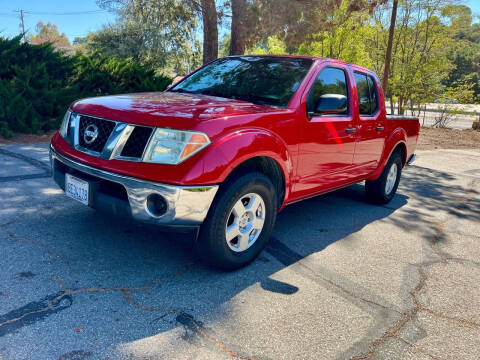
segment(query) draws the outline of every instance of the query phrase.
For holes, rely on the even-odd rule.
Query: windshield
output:
[[[169,91],[209,95],[242,100],[262,105],[285,108],[306,75],[312,64],[313,60],[300,58],[264,57],[255,57],[244,56],[220,59],[204,67],[174,87]]]

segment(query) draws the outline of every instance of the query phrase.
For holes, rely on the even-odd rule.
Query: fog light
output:
[[[147,197],[146,202],[146,210],[149,215],[155,217],[159,217],[163,215],[167,212],[168,206],[166,199],[160,195],[153,193]]]

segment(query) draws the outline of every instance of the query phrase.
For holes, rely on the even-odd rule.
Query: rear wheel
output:
[[[373,203],[381,204],[385,204],[391,201],[395,194],[399,184],[403,163],[401,154],[398,152],[394,152],[391,156],[379,178],[373,181],[367,180],[365,186],[367,200]]]
[[[229,181],[221,187],[205,221],[200,230],[199,238],[197,242],[197,250],[204,260],[213,266],[225,269],[235,269],[246,265],[255,259],[265,246],[272,232],[276,217],[277,205],[274,187],[270,180],[261,173],[254,172],[245,174]]]

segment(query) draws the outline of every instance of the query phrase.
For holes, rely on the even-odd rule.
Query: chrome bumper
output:
[[[60,162],[69,168],[93,177],[121,184],[125,188],[128,198],[127,212],[136,220],[159,225],[188,226],[199,226],[204,220],[207,215],[208,211],[218,189],[218,185],[198,186],[177,186],[151,182],[106,171],[83,164],[73,160],[59,153],[50,145],[50,158],[53,172],[55,177],[55,170],[53,166],[55,160]],[[147,197],[152,194],[157,194],[163,197],[167,203],[167,210],[162,216],[154,216],[147,208]]]

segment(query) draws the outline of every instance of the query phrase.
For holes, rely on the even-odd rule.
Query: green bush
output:
[[[0,38],[0,131],[3,136],[11,136],[12,132],[39,133],[50,129],[57,125],[55,120],[64,109],[65,104],[60,101],[67,85],[67,81],[73,69],[73,61],[61,53],[55,51],[51,44],[31,45],[20,42],[21,36],[10,39]]]
[[[120,60],[115,58],[104,56],[99,51],[89,56],[79,53],[73,56],[67,56],[63,53],[55,50],[51,44],[33,45],[21,42],[21,35],[12,39],[0,38],[0,135],[7,137],[12,136],[12,132],[31,133],[41,133],[57,127],[68,105],[74,100],[85,97],[143,91],[163,91],[173,80],[164,76],[156,76],[153,69],[144,67],[131,59]]]
[[[120,60],[116,58],[105,56],[97,51],[91,55],[77,54],[74,58],[74,68],[71,85],[76,94],[81,97],[147,91],[163,91],[173,80],[163,76],[156,76],[154,70],[145,67],[131,59],[126,59]]]

